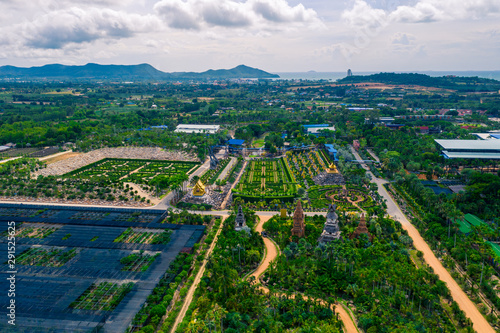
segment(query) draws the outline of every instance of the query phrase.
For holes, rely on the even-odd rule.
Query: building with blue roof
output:
[[[230,139],[232,140],[228,140],[227,143],[229,145],[238,146],[242,146],[245,142],[245,140],[239,139]]]
[[[230,139],[232,140],[228,140],[226,143],[228,146],[229,153],[235,153],[239,151],[242,151],[243,146],[245,142],[245,140],[239,139]]]
[[[337,156],[338,151],[334,148],[333,144],[326,144],[324,145],[326,150],[331,157],[333,157],[334,161],[338,161]]]
[[[307,129],[310,128],[326,127],[328,127],[331,125],[327,124],[311,124],[309,125],[303,125],[303,127]]]

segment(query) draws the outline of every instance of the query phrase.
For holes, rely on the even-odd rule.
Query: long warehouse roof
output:
[[[443,156],[444,154],[446,158],[453,159],[489,159],[487,160],[496,159],[500,159],[500,153],[488,153],[480,152],[476,153],[472,152],[463,152],[443,151]]]
[[[500,140],[446,140],[436,139],[434,140],[446,150],[460,150],[464,149],[469,150],[500,150]]]

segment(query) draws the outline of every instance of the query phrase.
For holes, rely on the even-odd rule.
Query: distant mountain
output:
[[[500,81],[485,78],[453,76],[453,75],[438,77],[432,77],[426,74],[406,73],[381,73],[363,76],[357,75],[346,77],[336,81],[341,84],[368,83],[372,82],[397,85],[415,85],[429,87],[433,87],[445,89],[449,89],[463,92],[496,91],[500,90]]]
[[[119,81],[158,81],[191,80],[228,79],[251,78],[260,79],[275,78],[279,78],[278,75],[269,73],[261,70],[243,65],[238,66],[232,69],[209,70],[201,73],[189,72],[184,72],[168,73],[160,71],[148,64],[130,65],[102,65],[90,63],[83,66],[69,66],[57,64],[51,64],[38,67],[25,68],[10,66],[4,66],[0,67],[0,79],[18,79],[39,81],[40,80],[57,80],[92,81],[96,80]]]
[[[189,72],[178,72],[170,73],[171,77],[182,79],[227,79],[250,78],[258,78],[262,79],[275,78],[279,78],[279,75],[266,72],[262,70],[250,67],[244,65],[240,65],[232,69],[227,70],[225,69],[213,70],[209,70],[201,73]]]

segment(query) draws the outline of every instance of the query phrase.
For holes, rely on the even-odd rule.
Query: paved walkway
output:
[[[0,163],[1,164],[11,161],[21,158],[23,156],[19,156],[17,157],[13,157],[5,160],[1,160]]]
[[[494,330],[469,298],[436,257],[433,252],[414,226],[410,222],[393,199],[389,194],[383,185],[388,181],[375,177],[371,172],[367,172],[372,176],[372,181],[378,185],[378,191],[380,195],[386,199],[387,207],[387,211],[390,216],[401,223],[403,228],[407,231],[409,236],[413,239],[413,246],[424,254],[424,259],[429,266],[433,268],[435,274],[437,274],[441,281],[446,283],[453,298],[468,318],[472,321],[474,330],[481,333],[496,332]],[[352,149],[355,158],[360,160],[359,154]],[[361,165],[366,169],[369,170],[365,163]]]
[[[245,161],[238,175],[230,189],[227,194],[221,205],[221,208],[224,209],[226,208],[227,202],[228,201],[232,191],[237,184],[238,184],[240,179],[243,174],[245,169],[248,162],[246,161]]]
[[[370,149],[366,148],[368,149],[366,149],[369,154],[378,162],[380,162],[380,160],[376,154]]]
[[[237,158],[233,157],[230,157],[230,161],[226,166],[224,170],[222,172],[217,179],[218,180],[223,180],[227,175],[232,168],[237,162]]]

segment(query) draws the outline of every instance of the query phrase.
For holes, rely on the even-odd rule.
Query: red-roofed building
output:
[[[427,126],[423,126],[419,127],[420,129],[420,133],[423,134],[429,134],[429,127]]]

